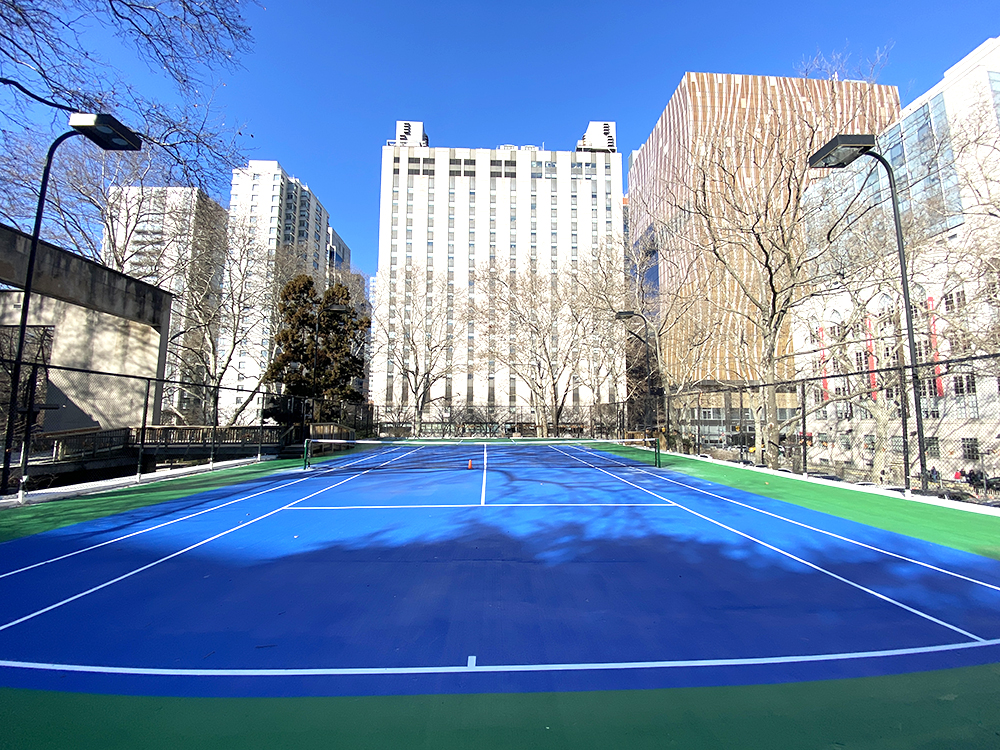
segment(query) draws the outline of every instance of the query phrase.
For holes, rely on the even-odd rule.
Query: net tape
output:
[[[489,469],[546,467],[573,468],[640,466],[649,467],[656,463],[656,444],[654,439],[608,440],[539,439],[530,441],[444,440],[421,440],[417,439],[386,441],[369,440],[316,439],[306,441],[304,453],[306,465],[322,465],[323,469],[343,468],[347,470],[385,469],[390,470],[432,470],[483,469],[484,461]]]

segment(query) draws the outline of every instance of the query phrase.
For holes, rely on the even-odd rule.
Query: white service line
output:
[[[152,531],[249,499],[311,479],[334,470],[331,468],[312,475],[279,485],[202,510],[197,512],[99,543],[55,557],[0,574],[1,579],[55,562],[59,561]],[[360,459],[350,463],[335,468],[344,468],[365,459]],[[398,450],[396,447],[390,450]]]
[[[487,459],[487,447],[485,443],[483,445],[483,472],[481,496],[481,500],[480,505],[485,505],[486,503]]]
[[[705,495],[731,503],[751,510],[848,543],[941,573],[1000,592],[1000,586],[894,552],[820,528],[795,520],[695,486],[686,484],[677,480],[620,462],[613,461],[623,467],[631,469],[655,478]]]
[[[9,622],[0,625],[0,631],[4,630],[31,619],[126,579],[235,531],[243,529],[250,525],[289,508],[300,502],[309,499],[348,482],[386,464],[410,454],[406,453],[382,464],[378,467],[374,467],[348,477],[340,481],[248,521],[242,522],[238,525],[154,561],[48,606]]]
[[[857,589],[927,620],[965,636],[976,641],[983,642],[987,640],[922,611],[916,609],[890,597],[837,574],[791,553],[709,517],[674,501],[675,506],[689,513],[758,544]],[[558,451],[580,462],[634,487],[635,485],[601,468],[563,451]]]
[[[932,646],[852,652],[761,657],[623,662],[557,663],[491,665],[471,664],[471,656],[465,665],[416,667],[295,668],[227,669],[134,667],[91,665],[0,660],[0,668],[11,668],[47,671],[144,676],[209,677],[273,677],[444,674],[475,672],[501,673],[548,672],[733,667],[830,662],[919,655],[998,646],[1000,638],[988,641],[952,643]]]

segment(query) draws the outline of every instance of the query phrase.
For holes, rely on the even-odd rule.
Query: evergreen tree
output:
[[[281,290],[278,307],[280,325],[276,340],[278,350],[263,377],[264,383],[281,383],[286,397],[313,399],[313,418],[318,421],[328,420],[342,401],[357,402],[363,398],[355,383],[364,375],[364,349],[365,337],[370,321],[350,305],[350,290],[338,282],[321,295],[316,292],[312,276],[302,274],[291,279]]]

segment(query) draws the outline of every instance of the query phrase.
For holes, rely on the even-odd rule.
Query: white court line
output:
[[[486,504],[487,459],[487,447],[485,443],[483,446],[483,472],[481,496],[481,506]]]
[[[815,570],[884,601],[941,626],[947,628],[976,641],[985,641],[985,639],[971,633],[920,610],[916,609],[890,597],[833,572],[782,549],[693,510],[675,501],[675,506],[700,518],[734,533]],[[635,485],[601,468],[563,451],[559,452],[634,487]],[[651,491],[644,490],[654,495]]]
[[[59,561],[155,530],[249,499],[311,479],[334,470],[328,469],[307,477],[303,477],[287,483],[279,485],[193,513],[109,540],[42,561],[0,574],[1,579],[55,562]],[[344,464],[341,468],[352,464]],[[398,450],[396,447],[390,450]],[[356,463],[362,459],[350,463]]]
[[[731,503],[812,531],[817,532],[848,543],[941,573],[1000,592],[1000,586],[897,553],[823,529],[780,515],[722,495],[657,474],[641,468],[615,461],[620,466],[631,469],[663,481],[718,499]]]
[[[316,496],[352,480],[380,467],[413,453],[418,448],[380,465],[351,476],[283,506],[191,545],[185,548],[95,586],[48,606],[9,622],[0,625],[0,631],[2,631],[60,607],[118,582],[126,579],[235,531],[239,530],[291,507],[297,503]]]
[[[419,505],[362,505],[340,506],[297,506],[287,509],[292,511],[307,510],[355,510],[386,509],[390,510],[403,509],[471,508],[483,507],[479,504],[423,504]],[[488,507],[493,508],[544,507],[562,507],[566,508],[581,507],[668,507],[674,505],[673,501],[654,503],[490,503]]]
[[[147,676],[214,677],[270,677],[444,674],[474,672],[499,673],[587,671],[724,667],[739,667],[826,662],[908,656],[966,650],[1000,645],[1000,638],[987,641],[953,643],[932,646],[852,652],[794,655],[788,656],[623,662],[598,662],[489,665],[467,663],[461,666],[326,668],[215,669],[136,667],[109,666],[0,660],[0,668],[10,668],[52,671]]]

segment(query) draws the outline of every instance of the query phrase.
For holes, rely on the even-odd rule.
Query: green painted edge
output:
[[[0,542],[6,541],[150,505],[177,499],[191,495],[247,481],[302,465],[300,459],[280,459],[224,469],[189,476],[153,481],[125,488],[31,505],[11,507],[0,511]]]
[[[997,748],[1000,744],[1000,664],[891,676],[753,686],[580,692],[304,698],[197,698],[141,697],[0,689],[0,748],[145,748],[353,748],[462,749],[589,748],[739,748],[747,750],[785,748],[876,748],[896,750],[919,748]]]
[[[672,454],[664,454],[661,459],[662,466],[688,475],[879,528],[983,556],[1000,559],[1000,516],[978,513],[913,501],[901,496],[895,497],[817,483],[807,483],[799,479],[782,477],[745,468],[700,460]]]

